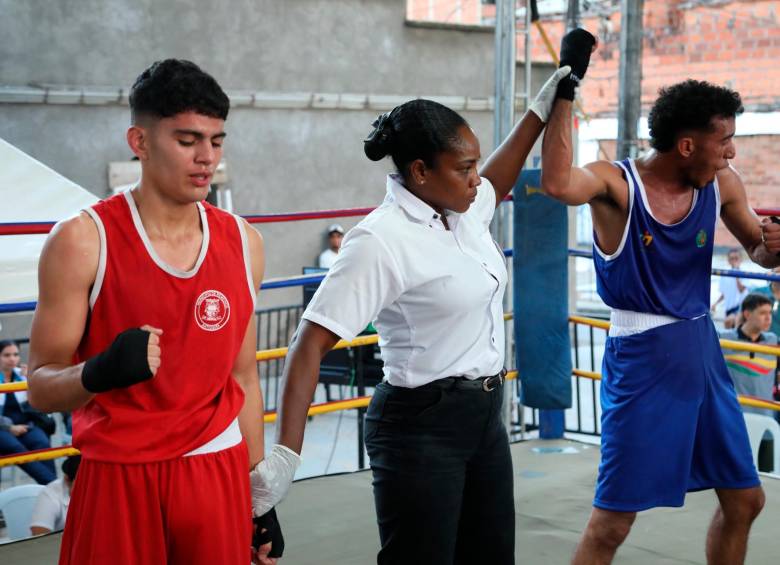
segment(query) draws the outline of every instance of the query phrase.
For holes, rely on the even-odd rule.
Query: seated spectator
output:
[[[780,338],[780,282],[771,281],[767,286],[758,288],[754,292],[766,295],[772,300],[772,324],[769,330]],[[780,401],[780,384],[775,389],[775,400]],[[780,367],[776,371],[776,382],[780,383]],[[780,275],[780,267],[773,269],[772,274],[776,275]],[[776,416],[780,421],[780,412]]]
[[[62,464],[63,478],[55,480],[48,484],[38,497],[33,511],[30,525],[31,533],[34,536],[64,529],[70,499],[70,495],[77,473],[81,458],[80,455],[66,458]]]
[[[772,302],[772,323],[770,329],[771,332],[780,337],[780,282],[771,281],[767,286],[755,289],[753,292],[768,296]],[[773,269],[772,274],[776,275],[780,275],[780,267]]]
[[[737,393],[756,397],[767,400],[772,400],[772,394],[775,383],[775,370],[777,363],[777,357],[769,354],[750,352],[730,352],[724,347],[725,356]],[[777,335],[769,331],[772,318],[772,301],[763,294],[751,293],[743,301],[741,309],[744,322],[736,329],[721,331],[720,338],[766,345],[776,345],[778,340]],[[774,417],[774,411],[744,406],[744,411],[768,415]]]
[[[328,249],[324,250],[319,256],[318,261],[318,267],[323,268],[330,268],[334,262],[341,245],[344,234],[344,228],[338,224],[334,224],[329,227],[327,232],[328,240]]]
[[[731,351],[724,347],[726,362],[733,381],[737,394],[752,396],[766,400],[773,400],[773,393],[777,363],[777,356],[762,353]],[[751,293],[742,302],[741,311],[743,322],[735,329],[721,332],[720,337],[726,339],[764,345],[777,345],[778,341],[777,335],[769,331],[772,319],[772,301],[763,294]],[[759,470],[771,470],[771,460],[765,461],[771,453],[765,455],[761,453],[768,449],[766,442],[772,439],[771,435],[764,438],[759,453]],[[743,406],[743,411],[765,415],[777,419],[778,412],[772,410]],[[773,438],[779,442],[780,438]]]
[[[739,277],[721,276],[720,278],[719,287],[721,294],[715,303],[711,306],[711,310],[714,312],[719,303],[723,300],[725,311],[724,328],[729,329],[735,328],[742,301],[748,294],[749,290]],[[731,269],[735,270],[739,270],[741,266],[741,250],[737,248],[733,248],[728,251],[727,259]]]
[[[0,394],[0,454],[5,455],[17,454],[50,447],[50,440],[45,430],[40,427],[42,423],[48,426],[54,424],[50,417],[31,408],[27,400],[27,392],[21,392]],[[0,372],[3,383],[26,381],[20,362],[19,349],[15,342],[3,339],[0,343]],[[21,468],[37,482],[46,485],[57,478],[53,461],[41,461],[20,465]]]

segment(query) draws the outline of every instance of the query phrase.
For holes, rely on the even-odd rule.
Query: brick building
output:
[[[743,174],[750,202],[755,207],[779,207],[780,164],[774,157],[780,149],[780,56],[780,0],[644,0],[642,107],[645,117],[660,87],[689,78],[703,79],[735,89],[742,95],[746,111],[737,122],[737,155],[733,165]],[[590,120],[582,122],[580,142],[580,159],[614,158],[617,125],[620,19],[619,0],[582,1],[582,26],[598,36],[600,43],[582,89],[583,106]],[[496,7],[473,0],[409,0],[408,17],[412,19],[431,19],[453,24],[492,25]],[[566,0],[538,0],[542,24],[556,50],[564,31]],[[533,62],[552,61],[538,30],[534,28],[531,33]],[[518,0],[518,30],[517,51],[519,58],[524,56],[524,0]],[[721,227],[715,241],[720,246],[734,245],[734,239]],[[643,119],[640,138],[647,139],[646,125]]]

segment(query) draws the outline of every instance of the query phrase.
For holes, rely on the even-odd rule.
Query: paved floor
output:
[[[517,516],[517,563],[532,565],[561,565],[567,563],[588,516],[599,456],[597,447],[566,440],[550,442],[532,440],[512,445],[515,470],[515,492]],[[365,565],[374,562],[378,541],[372,498],[370,472],[356,472],[298,481],[279,510],[287,541],[287,551],[281,563],[292,565]],[[704,563],[703,550],[705,532],[716,502],[712,491],[688,495],[685,508],[651,510],[640,515],[630,537],[618,554],[615,564],[637,564],[660,565]],[[780,521],[780,480],[765,476],[764,483],[767,494],[767,507],[757,521],[751,537],[748,565],[766,565],[778,563],[777,525]],[[56,534],[43,538],[0,546],[0,561],[5,565],[31,565],[55,563],[60,536]]]

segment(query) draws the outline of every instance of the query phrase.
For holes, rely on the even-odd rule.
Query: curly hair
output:
[[[230,103],[227,96],[213,77],[200,69],[195,63],[185,60],[167,59],[154,63],[140,74],[131,88],[129,99],[132,123],[136,123],[139,117],[148,116],[159,118],[171,117],[183,112],[192,111],[207,116],[226,120],[229,111]]]
[[[739,94],[735,91],[703,81],[689,80],[660,89],[658,98],[651,109],[648,119],[651,146],[659,152],[666,152],[673,148],[678,135],[682,132],[688,130],[707,131],[712,127],[711,120],[715,117],[731,118],[743,112],[744,108]]]
[[[460,140],[459,128],[468,124],[462,116],[453,110],[437,102],[423,99],[415,99],[398,106],[388,113],[380,115],[373,123],[374,129],[364,141],[364,152],[369,159],[377,161],[390,154],[398,172],[406,178],[409,173],[409,167],[415,160],[420,159],[429,167],[433,167],[439,154],[453,149]]]

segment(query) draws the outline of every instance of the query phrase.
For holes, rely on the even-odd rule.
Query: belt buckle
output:
[[[503,385],[504,381],[505,370],[502,370],[499,374],[495,375],[485,378],[482,382],[482,387],[483,391],[488,392],[495,390],[496,386]],[[498,385],[492,386],[497,379]]]

